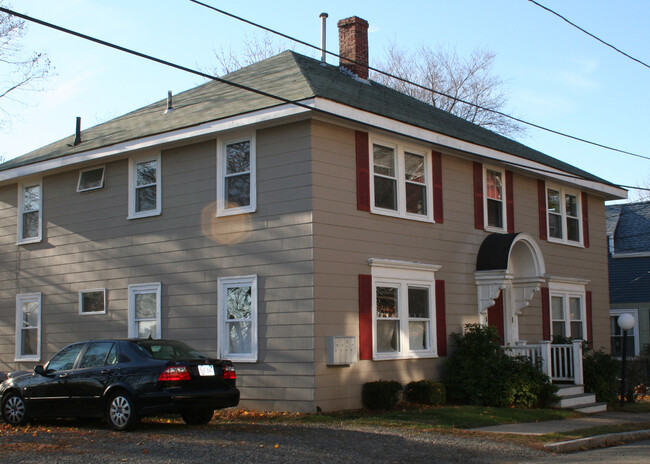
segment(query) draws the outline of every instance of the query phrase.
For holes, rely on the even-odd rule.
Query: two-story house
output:
[[[623,333],[617,323],[618,317],[624,313],[631,314],[635,320],[634,328],[628,332],[627,347],[626,353],[630,356],[638,356],[650,343],[650,200],[642,202],[610,205],[606,207],[607,223],[607,233],[609,246],[610,312],[611,347],[613,355],[622,356]]]
[[[587,339],[609,351],[609,303],[604,200],[625,198],[626,191],[600,178],[391,89],[368,80],[367,22],[355,16],[339,22],[341,45],[342,66],[334,66],[288,51],[223,77],[229,82],[210,82],[174,96],[172,110],[161,101],[83,131],[0,165],[0,370],[25,369],[45,361],[68,342],[105,337],[160,337],[183,340],[206,353],[234,360],[244,407],[298,411],[339,410],[361,407],[361,385],[376,379],[415,380],[441,377],[451,332],[460,332],[465,324],[480,322],[497,326],[506,344],[533,343],[559,335]]]

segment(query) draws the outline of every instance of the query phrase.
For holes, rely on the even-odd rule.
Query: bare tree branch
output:
[[[503,111],[508,101],[508,95],[504,87],[504,82],[494,74],[492,69],[496,54],[488,49],[475,49],[467,60],[460,58],[455,50],[447,50],[439,47],[435,49],[425,45],[413,52],[401,49],[395,42],[391,42],[386,49],[385,58],[376,67],[392,74],[445,94],[441,95],[384,75],[379,73],[372,73],[372,79],[462,118],[506,136],[524,135],[525,130],[522,125],[501,115],[479,108],[475,105],[492,110]],[[469,105],[460,101],[461,99],[474,105]]]
[[[27,25],[24,20],[15,17],[4,13],[0,13],[0,128],[8,123],[11,116],[7,110],[5,104],[8,100],[12,102],[21,101],[15,96],[24,91],[41,90],[40,84],[54,71],[46,54],[42,52],[33,52],[25,51],[21,43],[27,31]],[[0,0],[0,5],[4,4],[3,0]]]

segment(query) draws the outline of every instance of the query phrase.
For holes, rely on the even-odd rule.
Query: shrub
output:
[[[457,348],[447,362],[445,383],[448,400],[460,403],[502,407],[546,407],[558,398],[554,395],[557,389],[546,375],[542,373],[539,364],[535,365],[528,358],[508,356],[500,347],[500,339],[496,328],[479,324],[467,324],[465,334],[453,334]]]
[[[406,399],[410,402],[436,406],[444,404],[446,400],[446,393],[444,384],[438,382],[434,382],[430,380],[411,381],[406,387],[405,392]]]
[[[618,388],[620,385],[618,381],[618,376],[620,372],[620,363],[611,354],[592,350],[583,345],[583,366],[585,390],[595,394],[598,401],[606,402],[610,403],[616,401]]]
[[[362,392],[362,403],[365,408],[378,410],[389,410],[394,408],[399,401],[402,389],[402,385],[396,381],[378,380],[380,381],[369,382],[363,385]]]

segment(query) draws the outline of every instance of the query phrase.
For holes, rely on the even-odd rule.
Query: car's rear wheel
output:
[[[4,397],[2,404],[2,416],[5,422],[13,426],[19,426],[27,424],[27,409],[23,398],[16,393],[11,393]]]
[[[107,404],[106,411],[106,418],[110,427],[115,430],[120,431],[132,430],[139,422],[139,417],[137,413],[133,399],[128,393],[121,391],[110,394]]]
[[[187,425],[204,425],[210,422],[214,414],[214,411],[210,409],[190,409],[182,412],[181,415],[182,418]]]

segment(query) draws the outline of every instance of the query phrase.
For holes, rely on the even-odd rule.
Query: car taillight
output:
[[[227,380],[235,380],[236,378],[236,374],[234,366],[225,366],[223,369],[222,379]]]
[[[159,375],[158,381],[173,381],[190,380],[190,374],[188,370],[185,366],[178,366],[174,367],[169,367]]]

